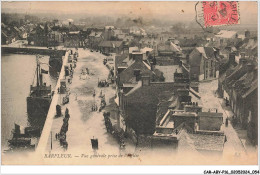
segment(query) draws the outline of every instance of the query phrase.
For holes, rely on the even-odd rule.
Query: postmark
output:
[[[239,5],[237,1],[204,1],[196,8],[197,16],[197,20],[204,28],[218,26],[227,25],[231,25],[240,24],[239,9]]]

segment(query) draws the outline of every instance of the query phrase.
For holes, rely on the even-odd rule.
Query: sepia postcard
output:
[[[258,165],[258,1],[103,1],[1,1],[1,151],[2,165]]]

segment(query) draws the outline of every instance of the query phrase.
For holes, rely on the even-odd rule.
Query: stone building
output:
[[[101,41],[98,46],[100,51],[103,53],[112,53],[121,54],[121,53],[123,50],[123,42],[121,41]]]
[[[218,78],[219,77],[218,58],[217,50],[211,47],[196,47],[191,53],[189,56],[189,64],[190,68],[189,69],[190,77],[191,81],[200,81]]]

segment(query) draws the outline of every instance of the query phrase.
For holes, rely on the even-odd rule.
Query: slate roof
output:
[[[236,81],[244,75],[246,74],[247,70],[247,69],[246,65],[242,66],[243,65],[239,65],[237,66],[236,66],[233,72],[228,76],[227,77],[224,82],[226,83],[224,84],[228,86],[225,87],[228,87],[230,90],[232,86],[235,81]]]
[[[176,70],[177,70],[178,73],[182,73],[182,67],[181,67],[178,65],[161,66],[160,66],[156,65],[155,68],[161,71],[161,73],[162,71],[165,78],[165,82],[172,82],[174,81],[174,77],[173,75]]]
[[[116,62],[117,65],[115,66],[120,67],[128,67],[127,63],[123,61],[127,58],[127,54],[123,54],[121,55],[117,55],[115,56]]]
[[[143,85],[134,88],[127,93],[126,96],[130,96],[135,93],[138,94],[147,94],[148,92],[149,96],[151,94],[157,95],[162,92],[165,91],[172,91],[176,90],[181,86],[186,86],[186,83],[182,83],[166,82],[150,82],[150,85],[148,86],[141,86]]]
[[[188,134],[191,140],[192,140],[196,150],[201,151],[217,151],[222,152],[224,147],[224,143],[225,137],[224,135],[213,135],[195,134]]]
[[[136,80],[136,76],[134,75],[134,71],[135,69],[139,69],[140,71],[140,75],[149,74],[150,76],[151,77],[153,73],[154,72],[150,70],[149,66],[147,66],[147,64],[143,61],[131,61],[132,64],[130,65],[124,70],[119,74],[120,78],[120,83],[137,83]]]
[[[252,87],[257,87],[257,85],[255,85],[257,82],[257,76],[255,76],[255,72],[251,71],[253,72],[248,72],[233,84],[232,86],[236,92],[242,96]]]
[[[212,47],[196,47],[197,50],[201,53],[203,57],[207,59],[215,57],[214,51],[215,53],[216,50]]]
[[[253,81],[250,88],[242,95],[242,98],[245,98],[249,95],[255,90],[258,88],[258,80],[257,79]]]
[[[216,59],[215,52],[214,54],[215,50],[213,47],[197,47],[191,52],[190,57],[190,59],[189,59],[191,67],[193,65],[199,65],[199,64],[201,61],[202,57],[197,54],[201,54],[202,55],[204,59]]]

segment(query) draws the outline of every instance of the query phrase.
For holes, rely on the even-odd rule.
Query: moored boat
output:
[[[27,111],[28,117],[31,119],[28,121],[32,121],[31,125],[35,125],[39,124],[40,128],[41,126],[42,128],[44,123],[39,123],[39,121],[44,122],[48,113],[48,112],[52,98],[51,90],[51,86],[47,86],[46,83],[43,83],[43,74],[48,74],[48,71],[45,70],[40,67],[40,63],[38,59],[39,56],[37,56],[37,60],[36,77],[36,85],[31,85],[30,88],[30,92],[28,97],[27,98]]]

